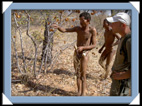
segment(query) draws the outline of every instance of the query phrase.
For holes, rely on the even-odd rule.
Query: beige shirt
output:
[[[123,63],[124,59],[124,55],[122,55],[121,56],[120,51],[122,44],[122,43],[126,36],[124,37],[122,37],[118,46],[116,55],[115,59],[112,69],[112,71],[116,70],[114,71],[120,71],[129,70],[131,66],[131,38],[126,41],[126,47],[128,59],[125,63]]]

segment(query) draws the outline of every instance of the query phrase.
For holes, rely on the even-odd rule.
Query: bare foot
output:
[[[110,71],[106,71],[106,73],[104,79],[109,79],[110,77]]]
[[[100,81],[104,81],[110,78],[110,77],[105,75],[104,78],[100,79]]]
[[[78,91],[77,96],[81,96],[81,92],[79,92]]]
[[[105,75],[104,80],[109,79],[111,77],[109,75]]]
[[[81,96],[85,96],[85,93],[84,93],[82,94],[81,95]]]

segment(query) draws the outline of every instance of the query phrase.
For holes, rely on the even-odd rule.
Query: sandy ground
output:
[[[70,47],[66,49],[61,53],[57,59],[56,63],[54,64],[53,69],[46,72],[47,73],[42,73],[38,75],[37,76],[36,78],[28,77],[30,78],[23,77],[22,78],[20,73],[18,73],[17,68],[12,67],[12,71],[11,73],[12,79],[17,80],[25,79],[21,81],[14,83],[11,84],[11,95],[14,96],[76,96],[77,91],[77,87],[76,80],[75,71],[73,65],[73,58],[74,48],[75,47],[71,46]],[[97,38],[98,44],[97,42],[96,48],[90,51],[89,56],[90,57],[89,60],[87,72],[86,76],[87,80],[87,87],[86,96],[109,96],[109,94],[111,83],[111,79],[102,80],[105,74],[105,72],[101,67],[98,62],[100,55],[98,52],[98,51],[100,47],[99,42],[99,38]],[[54,36],[53,52],[53,56],[58,52],[65,46],[68,44],[72,43],[75,39],[76,41],[76,35],[75,33],[71,33],[65,34],[67,33],[62,34],[58,32],[57,31],[56,36]]]

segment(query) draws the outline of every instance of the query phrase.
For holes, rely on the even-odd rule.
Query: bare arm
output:
[[[52,27],[53,27],[57,29],[61,32],[63,33],[66,32],[76,32],[78,27],[77,26],[72,28],[65,28],[61,27],[56,24],[52,24],[51,28]]]
[[[117,38],[117,41],[116,42],[111,45],[114,46],[118,45],[120,41],[120,38],[117,34],[113,35]]]
[[[103,49],[105,46],[105,41],[104,43],[101,48],[100,48],[98,52],[101,53]],[[104,33],[104,39],[106,37]]]
[[[101,48],[100,48],[98,52],[101,53],[104,47],[105,47],[105,42]]]
[[[95,48],[96,44],[96,38],[97,32],[96,34],[96,29],[94,29],[96,28],[92,29],[92,34],[91,41],[91,45],[87,46],[84,46],[78,47],[78,52],[81,52],[86,50],[90,50],[94,48]]]

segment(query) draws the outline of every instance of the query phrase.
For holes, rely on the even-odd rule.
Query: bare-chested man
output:
[[[109,70],[111,69],[110,64],[114,54],[115,54],[115,50],[114,50],[113,46],[117,45],[119,43],[120,37],[117,35],[112,33],[112,31],[110,27],[109,28],[109,24],[106,19],[105,19],[103,23],[103,27],[105,28],[104,39],[105,37],[105,42],[103,46],[99,49],[99,52],[100,54],[105,46],[105,49],[101,55],[99,60],[99,64],[104,68],[106,72],[105,76],[104,80],[105,79],[109,78],[109,75],[111,71]],[[115,38],[119,39],[114,43]],[[106,59],[106,63],[105,65],[105,61]]]
[[[91,18],[90,14],[86,12],[82,12],[84,13],[81,13],[79,17],[80,21],[80,26],[76,26],[72,28],[63,28],[55,24],[52,25],[52,27],[57,28],[59,31],[64,32],[76,32],[77,34],[77,48],[74,53],[74,66],[77,76],[77,82],[78,92],[78,96],[83,96],[85,95],[86,87],[86,72],[88,60],[88,51],[94,48],[95,48],[96,42],[96,29],[89,26]]]

